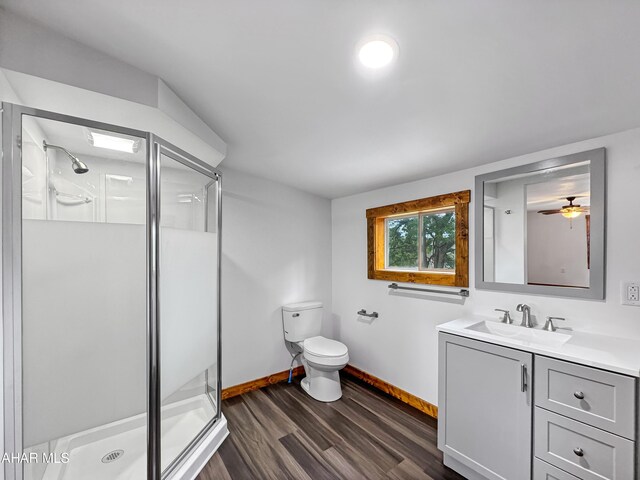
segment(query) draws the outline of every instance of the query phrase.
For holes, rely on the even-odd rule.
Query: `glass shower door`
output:
[[[219,415],[218,395],[219,391],[218,365],[219,361],[218,297],[219,267],[218,205],[219,177],[211,167],[165,146],[160,146],[159,269],[158,292],[159,301],[160,375],[161,419],[160,438],[162,471],[167,472],[180,463],[181,455]]]
[[[146,479],[147,431],[146,398],[146,217],[145,213],[147,141],[145,137],[107,129],[93,122],[72,123],[53,113],[47,116],[21,114],[21,140],[21,297],[22,449],[32,457],[15,476],[27,480]],[[105,139],[121,149],[99,147],[96,138]]]
[[[2,284],[4,369],[3,402],[5,451],[25,455],[32,461],[3,464],[5,478],[20,480],[154,480],[178,478],[205,459],[200,446],[222,441],[227,431],[220,409],[220,175],[215,169],[149,133],[2,102],[2,172],[3,280]]]

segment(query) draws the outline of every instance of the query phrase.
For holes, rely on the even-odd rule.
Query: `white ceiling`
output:
[[[636,0],[454,0],[216,0],[0,0],[0,5],[163,78],[181,98],[229,143],[229,156],[222,164],[287,183],[326,197],[336,197],[473,166],[567,143],[640,126],[640,2]],[[400,55],[392,70],[380,75],[366,75],[355,65],[354,47],[363,36],[378,33],[390,34],[399,43]]]
[[[576,196],[574,203],[583,207],[590,206],[590,173],[580,173],[582,174],[570,175],[530,184],[525,185],[525,190],[527,209],[531,211],[559,208],[569,204],[567,196]]]

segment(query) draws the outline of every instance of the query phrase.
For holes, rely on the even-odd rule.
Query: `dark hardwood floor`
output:
[[[318,403],[301,390],[298,380],[291,384],[282,383],[226,400],[221,405],[229,423],[230,435],[200,474],[196,480],[285,479],[329,480],[334,479],[391,479],[458,480],[464,478],[442,465],[442,454],[436,447],[436,420],[355,379],[346,376],[342,378],[343,396],[339,401],[331,403]]]

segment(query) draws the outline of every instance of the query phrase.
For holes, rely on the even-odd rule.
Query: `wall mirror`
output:
[[[605,148],[600,148],[490,173],[476,177],[475,246],[476,288],[483,289],[594,299],[604,299],[605,225]]]

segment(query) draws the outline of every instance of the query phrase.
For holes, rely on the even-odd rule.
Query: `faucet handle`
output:
[[[510,311],[509,310],[501,309],[493,309],[498,312],[503,312],[503,315],[501,321],[504,323],[511,324],[513,321],[510,315]]]
[[[560,317],[548,316],[544,326],[543,330],[551,331],[552,332],[556,330],[558,328],[553,324],[553,320],[558,320],[563,321],[567,320],[563,317]]]

